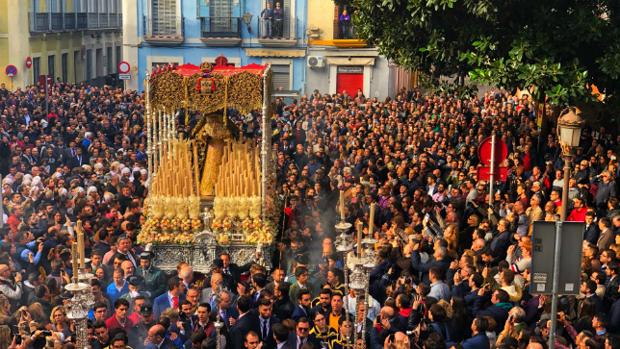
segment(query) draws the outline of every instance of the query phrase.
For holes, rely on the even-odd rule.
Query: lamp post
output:
[[[572,150],[579,146],[582,128],[584,124],[584,120],[580,117],[581,111],[574,107],[569,107],[562,111],[557,122],[557,134],[562,150],[562,156],[564,160],[563,176],[564,174],[562,197],[561,215],[560,222],[556,222],[556,229],[554,255],[551,313],[551,326],[549,336],[549,348],[554,348],[555,336],[557,325],[557,310],[560,266],[561,256],[560,251],[562,240],[562,223],[567,219],[568,197],[570,170],[570,164],[572,156]]]
[[[561,221],[566,221],[568,204],[568,186],[570,171],[570,163],[572,156],[572,150],[579,146],[582,128],[585,121],[582,119],[580,110],[574,107],[569,107],[562,112],[557,122],[557,132],[562,151],[562,156],[564,160],[564,173],[561,214]]]

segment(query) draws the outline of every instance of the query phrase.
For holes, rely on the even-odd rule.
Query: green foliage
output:
[[[429,73],[435,77],[442,75],[468,75],[473,80],[512,89],[537,86],[534,97],[540,100],[545,97],[555,105],[592,103],[589,84],[595,84],[610,97],[605,101],[609,108],[615,107],[620,84],[620,1],[614,0],[370,0],[350,0],[356,9],[353,20],[359,35],[378,47],[381,53],[401,65]]]

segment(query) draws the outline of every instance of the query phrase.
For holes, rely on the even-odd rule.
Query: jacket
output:
[[[488,337],[483,333],[482,333],[477,334],[477,335],[465,340],[461,343],[463,349],[489,349],[490,345]]]

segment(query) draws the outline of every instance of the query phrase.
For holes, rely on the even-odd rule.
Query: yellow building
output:
[[[8,88],[16,88],[26,86],[38,80],[41,76],[48,75],[57,80],[73,83],[87,80],[92,81],[103,81],[106,76],[116,73],[116,67],[121,58],[122,37],[121,0],[0,0],[0,83],[5,83]],[[5,73],[6,65],[14,65],[17,69],[17,75],[11,79]],[[32,63],[30,69],[26,63],[29,57]]]
[[[308,44],[306,79],[306,91],[310,92],[316,90],[332,94],[345,92],[350,95],[355,95],[359,90],[367,97],[375,97],[382,98],[393,95],[402,88],[410,88],[412,83],[411,74],[396,65],[390,63],[385,57],[381,56],[375,47],[369,47],[365,41],[358,38],[355,29],[350,20],[351,13],[356,10],[349,5],[336,5],[333,0],[313,0],[307,2],[308,10],[307,28]]]

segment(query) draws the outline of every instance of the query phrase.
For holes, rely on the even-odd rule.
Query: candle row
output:
[[[250,197],[261,196],[262,191],[261,184],[261,171],[259,157],[260,156],[258,148],[245,143],[231,142],[227,142],[224,147],[221,164],[218,171],[218,178],[215,187],[217,196],[226,197]]]
[[[183,139],[171,139],[166,142],[165,150],[153,181],[151,191],[152,195],[189,197],[190,196],[198,195],[198,183],[197,170],[193,172],[193,168],[198,168],[198,160],[197,147],[196,143]]]

